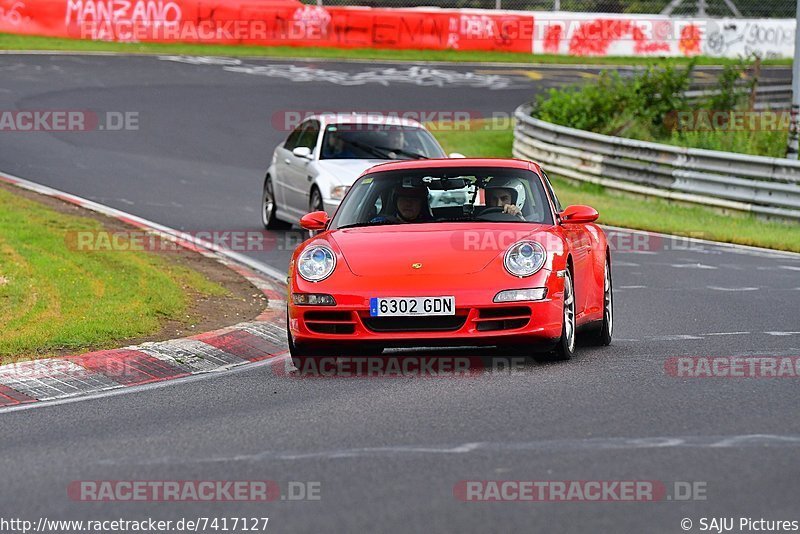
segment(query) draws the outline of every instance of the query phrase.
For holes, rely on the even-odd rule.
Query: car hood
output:
[[[329,175],[339,182],[339,185],[350,185],[366,170],[378,164],[386,163],[386,160],[376,159],[330,159],[328,160],[319,160],[317,163],[318,170]]]
[[[504,253],[509,246],[520,239],[530,238],[542,229],[543,225],[512,223],[508,224],[496,223],[432,223],[420,224],[362,227],[334,231],[329,237],[334,240],[352,273],[357,276],[461,275],[479,272]],[[416,269],[412,264],[422,264]]]

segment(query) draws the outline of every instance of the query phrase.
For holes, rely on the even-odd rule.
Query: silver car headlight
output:
[[[339,200],[343,199],[350,187],[351,186],[338,185],[340,186],[332,186],[330,195],[333,200]]]
[[[299,275],[305,280],[311,282],[318,282],[330,276],[336,267],[336,257],[333,251],[329,247],[322,245],[309,246],[300,256],[297,265]]]
[[[507,271],[514,276],[523,277],[531,276],[537,272],[543,267],[546,260],[546,252],[543,246],[537,242],[533,241],[521,241],[514,244],[506,251],[504,259],[504,265]]]

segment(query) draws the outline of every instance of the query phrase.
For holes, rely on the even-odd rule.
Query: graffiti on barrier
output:
[[[65,23],[67,27],[74,25],[82,29],[82,36],[88,36],[93,39],[114,40],[128,40],[120,36],[119,28],[127,26],[150,27],[175,27],[181,24],[182,12],[180,5],[174,1],[154,0],[138,0],[134,1],[122,0],[66,0]]]
[[[731,20],[710,21],[706,31],[705,51],[710,55],[731,57],[739,55],[745,56],[756,55],[765,58],[792,57],[794,47],[794,21],[788,20]]]
[[[25,3],[17,1],[8,6],[4,6],[0,5],[0,23],[4,23],[13,26],[20,26],[25,19],[24,18],[21,12],[25,7]]]
[[[457,86],[493,89],[504,89],[511,86],[512,79],[496,75],[482,75],[470,72],[464,73],[455,71],[422,67],[374,69],[355,73],[335,70],[277,64],[265,65],[244,65],[223,67],[227,71],[289,79],[296,82],[327,82],[344,86],[357,86],[369,84],[378,84],[386,86],[395,83],[411,84],[420,86],[449,87]]]
[[[255,75],[282,78],[296,82],[326,82],[344,86],[357,86],[369,84],[377,84],[387,86],[393,84],[409,84],[434,87],[449,87],[456,86],[493,89],[506,89],[514,87],[512,78],[506,76],[492,75],[416,66],[405,68],[394,68],[372,69],[356,72],[350,72],[287,64],[274,64],[258,65],[245,63],[238,59],[188,56],[159,56],[159,60],[199,65],[213,65],[222,66],[225,71]]]

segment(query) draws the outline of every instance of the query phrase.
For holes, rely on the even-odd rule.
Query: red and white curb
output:
[[[94,394],[121,388],[143,385],[228,369],[281,356],[287,351],[285,324],[285,273],[238,253],[220,247],[196,237],[92,201],[0,172],[0,181],[47,196],[56,198],[111,217],[179,244],[184,247],[220,262],[240,274],[263,292],[268,299],[268,308],[252,322],[241,323],[230,327],[185,338],[57,358],[27,361],[0,366],[0,409],[44,401],[49,401]]]

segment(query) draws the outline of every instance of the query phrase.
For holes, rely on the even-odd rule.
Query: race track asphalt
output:
[[[722,516],[799,520],[800,438],[798,379],[677,378],[665,371],[665,361],[678,356],[800,356],[800,257],[670,239],[651,239],[648,245],[614,253],[616,341],[608,348],[582,347],[576,359],[566,363],[528,363],[512,371],[490,371],[471,378],[370,378],[302,379],[285,372],[285,366],[260,366],[107,397],[0,414],[0,473],[3,483],[0,517],[31,519],[171,519],[205,517],[269,517],[270,532],[483,532],[487,531],[636,532],[681,532],[680,520]],[[0,55],[0,109],[82,109],[139,112],[138,132],[0,133],[0,170],[73,193],[184,230],[259,229],[259,190],[273,147],[286,135],[272,123],[275,113],[297,109],[460,110],[507,113],[544,88],[582,80],[592,69],[436,65],[434,73],[391,64],[245,60],[246,65],[193,64],[149,57]],[[256,480],[321,482],[320,501],[253,503],[76,502],[67,495],[68,483],[78,480]],[[688,481],[706,484],[706,500],[649,502],[460,502],[453,489],[461,480],[622,480]],[[275,268],[285,269],[290,250],[280,247],[251,255]]]

